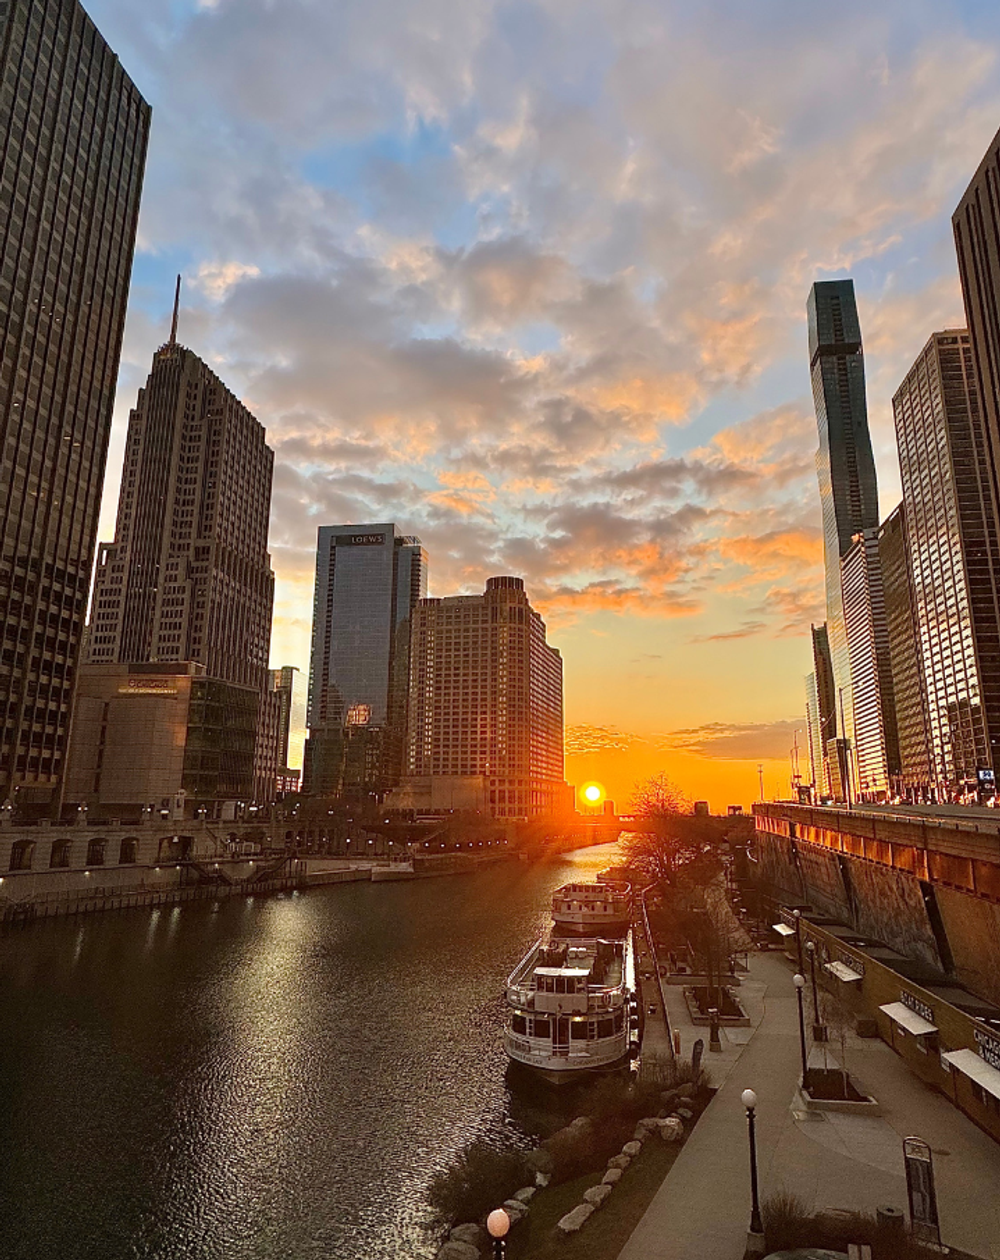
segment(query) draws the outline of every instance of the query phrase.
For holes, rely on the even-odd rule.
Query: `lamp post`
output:
[[[801,911],[795,908],[792,913],[795,920],[795,927],[799,973],[803,971],[802,939],[801,928]]]
[[[763,1235],[763,1226],[759,1202],[755,1130],[755,1112],[757,1097],[754,1091],[748,1088],[742,1092],[741,1100],[746,1110],[748,1127],[752,1202],[750,1229],[751,1235]]]
[[[487,1230],[493,1242],[493,1254],[494,1260],[502,1260],[505,1255],[505,1244],[504,1240],[510,1228],[510,1219],[508,1215],[501,1207],[491,1212],[487,1218]]]
[[[803,991],[806,981],[802,974],[796,973],[793,978],[797,999],[799,1027],[802,1076],[802,1084],[804,1089],[808,1090],[808,1072],[803,1003]]]
[[[814,1013],[813,1030],[813,1040],[826,1042],[826,1033],[821,1020],[818,1003],[818,993],[816,975],[816,946],[813,940],[808,940],[805,947],[808,953],[810,962],[811,980]]]

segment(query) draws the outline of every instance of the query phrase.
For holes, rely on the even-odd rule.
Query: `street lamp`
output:
[[[803,974],[797,973],[793,977],[793,983],[796,989],[798,1012],[803,1090],[808,1090],[808,1072],[803,1003],[803,989],[806,982]]]
[[[752,1206],[750,1226],[750,1234],[763,1235],[763,1225],[760,1211],[755,1132],[755,1110],[757,1103],[757,1097],[754,1091],[748,1088],[742,1092],[741,1100],[746,1110],[748,1127],[752,1201]]]
[[[492,1211],[487,1218],[487,1230],[493,1242],[493,1254],[494,1260],[502,1260],[505,1255],[505,1244],[504,1240],[510,1228],[510,1219],[507,1213],[501,1207]]]
[[[801,929],[801,911],[795,908],[792,913],[795,921],[795,926],[799,971],[803,972],[802,938]]]
[[[818,994],[816,976],[816,944],[810,939],[806,944],[806,949],[808,953],[810,962],[812,992],[814,1013],[813,1034],[814,1041],[826,1041],[826,1037],[823,1032],[818,1003]]]

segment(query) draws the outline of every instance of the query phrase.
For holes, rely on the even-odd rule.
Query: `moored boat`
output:
[[[585,1073],[610,1069],[625,1063],[629,1058],[631,993],[631,940],[581,939],[573,942],[542,938],[529,951],[507,979],[504,1042],[508,1057],[555,1082],[569,1081]]]
[[[628,928],[630,920],[630,889],[628,885],[605,882],[576,882],[563,885],[552,894],[552,917],[559,933],[577,933],[588,936],[624,934]]]

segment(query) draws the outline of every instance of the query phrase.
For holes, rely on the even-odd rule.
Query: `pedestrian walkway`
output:
[[[758,1094],[757,1132],[762,1199],[781,1188],[796,1194],[808,1209],[875,1210],[879,1205],[907,1206],[901,1147],[904,1136],[922,1136],[933,1148],[943,1243],[991,1260],[1000,1259],[1000,1147],[940,1095],[912,1075],[899,1057],[881,1041],[849,1038],[847,1053],[848,1070],[883,1107],[880,1118],[807,1113],[797,1096],[800,1061],[797,1008],[790,964],[778,953],[752,954],[749,975],[739,993],[753,1023],[750,1029],[723,1030],[723,1053],[705,1055],[705,1064],[717,1092],[618,1259],[627,1260],[742,1260],[750,1214],[748,1151],[745,1112],[739,1095],[749,1086]],[[668,995],[671,1025],[681,1031],[683,1055],[705,1030],[692,1026],[679,991]],[[814,1049],[812,1063],[822,1065],[822,1049]]]

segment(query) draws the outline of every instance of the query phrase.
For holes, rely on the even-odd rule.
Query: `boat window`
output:
[[[576,1040],[587,1040],[587,1021],[583,1020],[573,1020],[571,1024],[571,1039]]]
[[[557,977],[555,981],[555,992],[558,994],[566,994],[566,981],[564,977]]]
[[[624,1020],[622,1011],[617,1011],[614,1017],[614,1026],[615,1032],[620,1032],[622,1029]]]
[[[551,1038],[551,1021],[544,1019],[536,1019],[534,1021],[533,1034],[535,1037],[546,1038]]]
[[[602,1018],[598,1023],[598,1031],[597,1035],[601,1038],[605,1038],[613,1036],[614,1032],[614,1022],[612,1018]]]
[[[527,1021],[524,1016],[514,1014],[512,1021],[512,1029],[514,1033],[526,1035],[527,1031]]]

